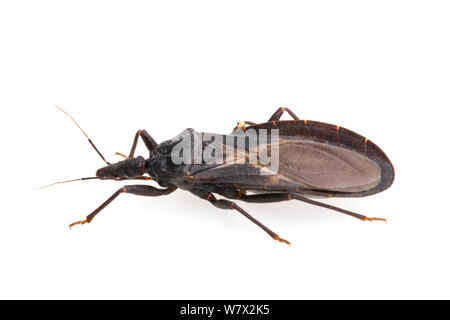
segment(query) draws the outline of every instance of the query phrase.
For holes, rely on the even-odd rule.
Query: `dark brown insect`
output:
[[[127,185],[118,190],[98,208],[81,221],[73,223],[69,227],[79,224],[90,223],[97,214],[122,193],[127,193],[144,196],[160,196],[170,194],[178,188],[183,189],[209,202],[217,208],[236,210],[265,231],[275,240],[290,244],[253,217],[233,201],[216,198],[215,194],[234,200],[257,203],[265,203],[292,200],[298,200],[340,212],[364,221],[387,220],[380,218],[372,218],[310,199],[310,197],[364,197],[380,192],[390,187],[394,180],[394,168],[383,151],[368,139],[354,132],[338,126],[314,121],[300,120],[289,108],[280,108],[264,123],[240,122],[230,135],[223,135],[223,141],[215,141],[216,145],[225,145],[224,141],[237,139],[242,133],[255,132],[257,139],[261,140],[262,132],[271,132],[276,128],[279,140],[257,145],[257,150],[266,149],[271,152],[276,149],[279,155],[276,170],[263,163],[236,162],[236,150],[226,151],[221,155],[222,163],[204,161],[193,163],[174,163],[174,155],[182,139],[188,138],[191,151],[196,148],[195,141],[200,141],[200,151],[205,152],[214,142],[204,138],[203,134],[188,129],[173,139],[158,144],[145,130],[140,130],[136,133],[129,156],[125,160],[112,164],[106,161],[90,139],[89,141],[108,166],[98,169],[95,177],[76,179],[155,180],[163,189],[147,185]],[[147,159],[140,156],[134,157],[135,150],[139,136],[143,140],[150,153]],[[241,152],[244,160],[248,160],[255,149],[247,142]],[[286,111],[294,120],[280,121],[280,117]]]

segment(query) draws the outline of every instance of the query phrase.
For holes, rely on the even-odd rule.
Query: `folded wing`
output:
[[[272,151],[278,150],[279,154],[278,165],[270,164],[266,165],[245,163],[239,164],[234,161],[235,157],[225,156],[225,163],[193,174],[194,181],[202,183],[229,184],[238,184],[249,189],[260,190],[266,189],[273,190],[299,189],[332,191],[337,192],[361,192],[375,187],[381,181],[381,170],[377,163],[358,152],[328,144],[305,139],[281,140],[277,144],[277,148],[272,146]],[[267,146],[259,145],[259,151],[264,153]]]

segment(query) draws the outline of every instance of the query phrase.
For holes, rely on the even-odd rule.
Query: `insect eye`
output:
[[[163,154],[167,154],[169,150],[170,149],[166,146],[161,146],[158,151],[159,151],[159,153]]]

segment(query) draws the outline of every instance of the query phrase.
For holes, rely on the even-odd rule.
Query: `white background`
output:
[[[292,299],[311,298],[450,298],[448,179],[448,119],[450,75],[450,7],[447,1],[389,1],[163,1],[10,1],[0,4],[0,71],[1,141],[0,298],[237,298]],[[146,128],[158,142],[169,139],[188,127],[207,132],[229,133],[238,120],[264,122],[279,106],[287,106],[304,119],[324,121],[349,128],[371,139],[387,153],[396,168],[396,180],[390,189],[378,195],[360,199],[328,199],[323,201],[371,216],[387,217],[388,223],[365,223],[338,213],[299,202],[241,205],[281,236],[291,241],[292,247],[276,242],[236,212],[222,211],[182,190],[165,197],[155,198],[121,195],[90,224],[69,230],[68,224],[85,217],[124,183],[99,181],[77,182],[36,191],[32,188],[51,182],[93,175],[103,164],[77,127],[52,105],[58,104],[72,114],[109,160],[119,161],[114,152],[128,153],[136,130]],[[148,155],[141,143],[137,152]]]

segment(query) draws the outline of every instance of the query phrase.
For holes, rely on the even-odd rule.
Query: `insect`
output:
[[[394,180],[394,167],[383,151],[367,138],[339,126],[308,120],[300,120],[289,108],[279,108],[266,122],[257,124],[249,121],[240,122],[233,130],[231,134],[222,136],[231,141],[246,132],[256,132],[256,138],[262,141],[260,132],[277,131],[278,140],[263,143],[253,148],[247,143],[240,151],[244,158],[248,160],[251,151],[265,149],[278,150],[278,167],[274,170],[266,164],[257,163],[237,162],[236,149],[221,155],[222,162],[175,163],[174,154],[183,139],[187,138],[187,150],[191,152],[196,141],[200,141],[200,152],[211,147],[211,141],[204,141],[201,134],[189,128],[175,138],[158,144],[146,130],[137,130],[128,156],[116,152],[126,159],[115,163],[108,163],[87,135],[70,115],[61,109],[65,113],[72,119],[107,165],[97,170],[96,176],[59,182],[53,184],[92,179],[109,180],[154,180],[161,188],[143,184],[124,185],[83,220],[72,223],[70,227],[92,222],[93,218],[122,193],[154,197],[167,195],[178,189],[183,189],[207,201],[217,208],[237,211],[266,232],[271,238],[287,244],[291,244],[264,225],[235,202],[237,200],[254,203],[266,203],[295,200],[337,211],[364,221],[387,221],[382,218],[372,218],[311,199],[311,197],[363,197],[378,193],[390,187]],[[135,156],[135,150],[140,137],[149,151],[149,157]],[[294,120],[279,120],[286,111]],[[182,149],[177,155],[186,155],[187,151]],[[225,197],[219,200],[216,195]]]

